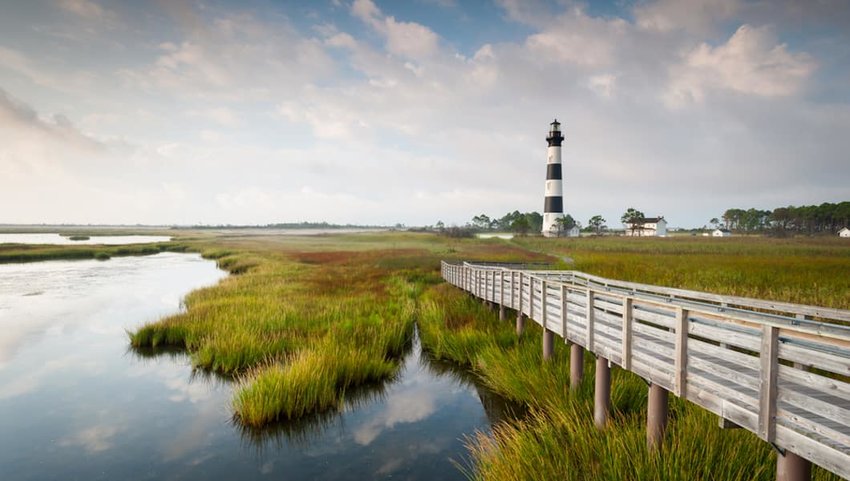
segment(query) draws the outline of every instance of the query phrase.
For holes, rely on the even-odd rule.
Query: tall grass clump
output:
[[[367,383],[385,380],[397,374],[397,363],[356,348],[330,342],[320,347],[302,350],[284,363],[276,364],[259,370],[246,378],[237,390],[233,403],[234,411],[242,422],[249,426],[262,426],[275,421],[297,419],[309,414],[318,413],[341,407],[347,389]]]
[[[127,246],[118,246],[96,245],[87,246],[77,245],[68,246],[58,245],[43,245],[9,244],[0,245],[0,263],[24,263],[57,260],[84,260],[88,259],[107,260],[112,257],[129,256],[140,256],[157,254],[163,252],[182,252],[187,247],[181,243],[168,243],[143,244]]]

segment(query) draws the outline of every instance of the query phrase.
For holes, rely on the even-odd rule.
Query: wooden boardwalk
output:
[[[610,280],[578,272],[530,270],[507,265],[442,262],[442,278],[484,300],[517,311],[521,320],[525,316],[544,327],[544,350],[554,334],[597,355],[597,366],[613,363],[646,379],[652,386],[664,388],[665,418],[667,391],[684,398],[753,433],[780,450],[780,460],[793,455],[801,461],[786,469],[796,470],[801,462],[806,469],[807,460],[850,480],[850,326],[850,311],[725,296]],[[779,479],[802,479],[808,475],[781,475]]]

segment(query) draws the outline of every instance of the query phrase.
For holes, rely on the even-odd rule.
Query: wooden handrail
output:
[[[760,436],[783,451],[788,450],[845,478],[850,478],[850,325],[850,311],[730,296],[612,280],[576,271],[530,270],[516,266],[442,262],[442,278],[486,300],[516,310],[544,327],[547,335],[556,334],[674,394],[687,399]],[[471,277],[474,285],[462,281]]]

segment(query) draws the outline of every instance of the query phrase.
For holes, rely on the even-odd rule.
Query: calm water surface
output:
[[[8,243],[29,244],[68,245],[124,245],[146,243],[165,242],[171,240],[171,237],[165,236],[137,235],[109,236],[91,236],[86,240],[75,241],[59,234],[29,233],[13,233],[11,234],[0,234],[0,244]]]
[[[127,350],[126,331],[180,309],[180,298],[193,289],[214,283],[225,275],[197,255],[165,253],[153,256],[114,258],[106,262],[85,261],[0,265],[0,480],[110,479],[464,479],[451,460],[465,462],[464,436],[488,427],[503,416],[505,405],[455,369],[425,360],[416,345],[406,359],[398,380],[365,389],[355,395],[345,411],[259,431],[247,431],[232,423],[229,404],[233,390],[230,381],[194,372],[184,354],[146,355]]]

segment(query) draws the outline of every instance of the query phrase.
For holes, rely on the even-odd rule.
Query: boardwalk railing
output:
[[[506,307],[517,311],[518,330],[526,316],[544,328],[544,357],[550,355],[553,335],[560,336],[577,350],[586,349],[597,355],[597,422],[605,423],[610,376],[607,370],[612,362],[650,382],[649,442],[653,445],[653,416],[662,415],[661,436],[666,425],[666,396],[669,391],[719,415],[730,426],[746,428],[774,446],[780,453],[777,471],[780,479],[808,479],[809,461],[850,480],[850,326],[850,311],[726,296],[610,280],[578,272],[518,269],[503,265],[442,262],[442,278],[487,302],[501,306],[502,318]]]

